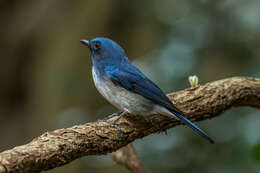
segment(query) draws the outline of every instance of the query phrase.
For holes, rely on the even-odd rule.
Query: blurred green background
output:
[[[0,49],[1,53],[0,74],[0,152],[28,142],[45,131],[94,121],[116,111],[96,90],[92,80],[90,55],[86,47],[80,44],[79,39],[89,39],[99,36],[108,37],[116,41],[125,49],[128,56],[139,68],[166,92],[170,92],[189,87],[188,76],[195,74],[199,76],[200,84],[233,76],[260,76],[260,1],[256,0],[197,0],[167,0],[163,1],[149,0],[138,1],[104,0],[97,1],[83,0],[74,1],[48,0],[27,1],[13,0],[0,0]],[[135,141],[134,145],[143,163],[149,172],[179,173],[188,172],[213,173],[218,172],[229,173],[260,172],[260,121],[259,110],[250,108],[236,108],[225,112],[222,116],[209,120],[197,123],[201,127],[213,138],[218,142],[213,146],[189,129],[181,126],[169,130],[168,137],[164,133],[152,135],[140,140]],[[65,166],[49,171],[53,173],[110,172],[129,172],[125,169],[114,163],[109,156],[92,156],[79,159]]]

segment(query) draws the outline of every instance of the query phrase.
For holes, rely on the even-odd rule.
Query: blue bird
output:
[[[95,85],[98,90],[109,102],[120,110],[131,114],[140,115],[159,114],[171,117],[177,117],[203,137],[207,139],[211,143],[215,142],[204,132],[194,124],[182,115],[181,111],[175,107],[168,97],[164,94],[160,88],[149,79],[136,67],[130,62],[122,48],[117,43],[110,39],[106,38],[95,38],[91,40],[79,40],[85,45],[87,45],[91,52],[92,64],[93,64],[92,71],[93,78]]]

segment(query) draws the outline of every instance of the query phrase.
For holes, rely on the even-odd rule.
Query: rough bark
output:
[[[70,162],[80,157],[88,155],[96,155],[105,154],[113,152],[137,139],[139,139],[152,133],[159,133],[182,123],[176,119],[170,119],[164,116],[152,115],[144,117],[129,115],[124,115],[116,124],[122,129],[123,133],[117,130],[114,126],[102,121],[83,124],[64,129],[60,129],[48,132],[34,139],[29,143],[0,153],[0,173],[13,172],[38,172],[61,166]],[[219,115],[224,111],[233,106],[248,106],[260,108],[260,79],[255,78],[235,77],[208,83],[202,86],[187,89],[167,95],[179,109],[184,112],[187,117],[193,121],[198,121],[212,118]],[[110,120],[116,118],[116,116],[108,118]]]

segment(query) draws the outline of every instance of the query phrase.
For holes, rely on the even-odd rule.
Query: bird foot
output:
[[[115,113],[111,115],[108,116],[108,118],[111,118],[115,116],[119,116],[115,119],[113,120],[106,119],[105,122],[113,126],[119,131],[122,133],[124,133],[121,128],[117,125],[118,120],[127,113],[125,112],[119,112]]]
[[[115,119],[117,120],[107,121],[109,120],[105,121],[105,122],[111,125],[116,128],[119,132],[124,133],[122,130],[116,123],[117,122],[119,118]]]

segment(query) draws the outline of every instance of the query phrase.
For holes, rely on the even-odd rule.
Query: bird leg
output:
[[[109,119],[115,116],[119,116],[120,119],[120,115],[124,112],[120,111],[117,111],[119,112],[116,112],[108,116],[107,115],[107,119]]]
[[[116,116],[118,116],[122,113],[124,112],[119,111],[114,113],[110,115],[109,115],[102,119],[99,119],[96,121],[101,122],[106,122],[110,119]]]

